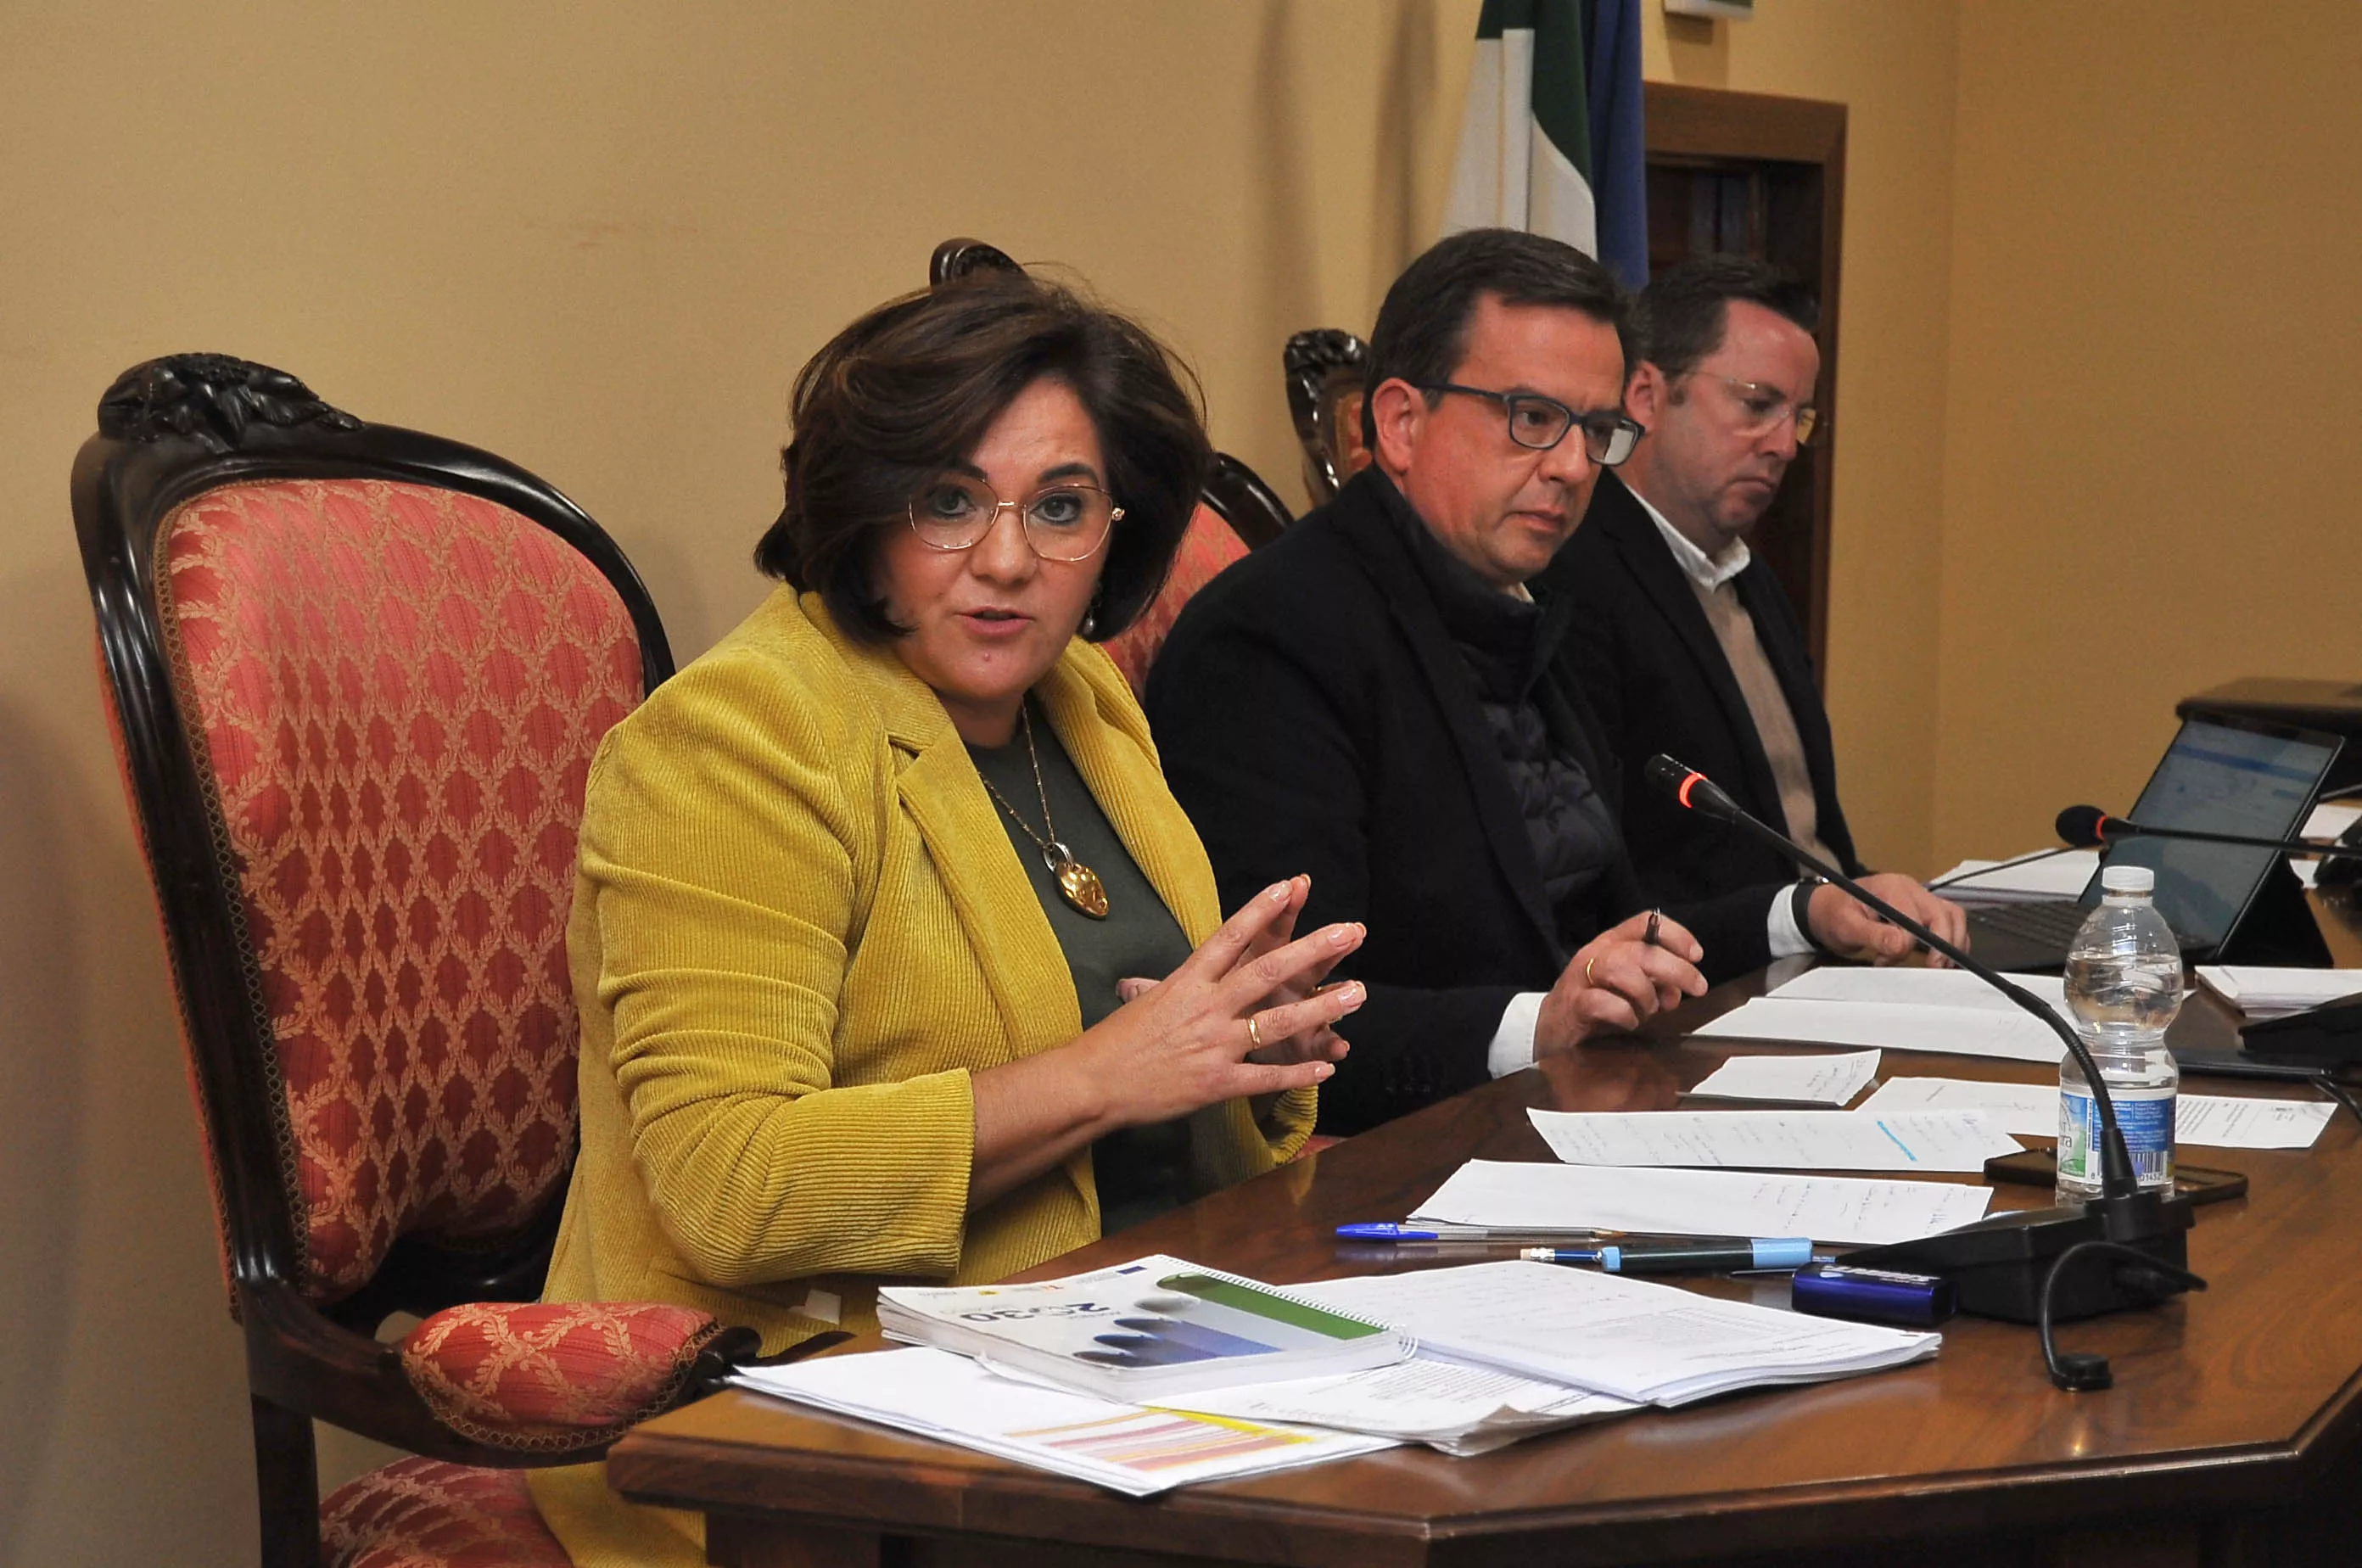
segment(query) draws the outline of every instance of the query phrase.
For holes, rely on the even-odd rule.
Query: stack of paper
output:
[[[1138,1402],[1209,1387],[1345,1373],[1404,1361],[1413,1347],[1386,1327],[1330,1311],[1257,1282],[1159,1254],[1115,1266],[1045,1282],[961,1287],[887,1287],[878,1292],[878,1322],[887,1336],[969,1355],[1099,1397]]]
[[[1820,966],[1772,988],[1768,997],[1782,1000],[1808,1000],[1972,1008],[2025,1014],[2014,1001],[1979,977],[1958,968]],[[2043,1001],[2070,1024],[2075,1021],[2065,1001],[2063,977],[2012,973],[2003,977]]]
[[[1943,897],[1966,905],[2079,899],[2099,867],[2097,850],[2038,851],[2006,861],[1966,860],[1927,885]]]
[[[1585,1165],[1726,1167],[1753,1169],[1980,1173],[1987,1158],[2018,1153],[2021,1146],[1973,1108],[1903,1110],[1868,1107],[1859,1111],[1754,1110],[1577,1113],[1529,1110],[1529,1118],[1560,1160]]]
[[[2195,972],[2201,979],[2251,1019],[2301,1010],[2362,993],[2362,970],[2246,966],[2200,966]]]
[[[1921,1238],[1981,1219],[1992,1195],[1988,1187],[1932,1181],[1769,1175],[1715,1170],[1662,1169],[1468,1161],[1418,1208],[1415,1220],[1523,1231],[1602,1228],[1639,1234],[1781,1237],[1805,1236],[1833,1244],[1871,1245]]]
[[[2336,1108],[2329,1102],[2180,1094],[2176,1102],[2176,1143],[2228,1148],[2288,1149],[2311,1147],[2330,1121]],[[1892,1079],[1865,1101],[1860,1112],[1980,1111],[2003,1131],[2022,1135],[2056,1136],[2059,1126],[2058,1092],[2055,1085],[2002,1083],[1928,1077]]]
[[[1635,1401],[1423,1352],[1417,1360],[1344,1376],[1216,1390],[1158,1402],[1167,1408],[1247,1420],[1326,1427],[1421,1443],[1457,1457],[1486,1452],[1532,1435],[1621,1415],[1640,1408]]]
[[[1297,1288],[1333,1309],[1391,1320],[1435,1349],[1526,1375],[1563,1382],[1629,1400],[1670,1407],[1745,1387],[1817,1381],[1898,1365],[1937,1354],[1941,1335],[1846,1323],[1709,1297],[1665,1285],[1536,1263],[1514,1261],[1323,1282]]]
[[[1392,1447],[1388,1438],[1148,1409],[1000,1376],[964,1356],[922,1348],[853,1355],[823,1356],[779,1367],[742,1369],[732,1380],[738,1386],[1063,1474],[1136,1496],[1151,1496],[1177,1485],[1286,1469]]]

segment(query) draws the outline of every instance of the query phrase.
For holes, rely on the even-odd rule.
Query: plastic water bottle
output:
[[[2085,922],[2069,950],[2065,998],[2105,1082],[2141,1187],[2168,1188],[2172,1181],[2176,1099],[2180,1072],[2163,1039],[2182,1001],[2184,986],[2180,952],[2169,926],[2153,904],[2154,873],[2147,867],[2111,865],[2103,871],[2103,901]],[[2060,1202],[2081,1202],[2101,1194],[2100,1122],[2095,1100],[2081,1068],[2071,1055],[2061,1063],[2057,1193]]]

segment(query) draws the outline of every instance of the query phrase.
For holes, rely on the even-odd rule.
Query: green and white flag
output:
[[[1577,0],[1485,0],[1479,20],[1477,46],[1442,229],[1446,235],[1474,227],[1500,226],[1551,236],[1595,257],[1598,242],[1585,72],[1586,56]]]

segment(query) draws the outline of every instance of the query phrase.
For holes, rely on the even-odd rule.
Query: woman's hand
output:
[[[1595,1032],[1637,1030],[1641,1020],[1706,991],[1706,982],[1694,966],[1705,956],[1701,944],[1684,927],[1655,911],[1634,916],[1606,932],[1576,952],[1544,1000],[1537,1021],[1534,1047],[1537,1059],[1570,1048]]]
[[[1261,1043],[1245,1059],[1259,1064],[1281,1064],[1319,1060],[1333,1062],[1341,1059],[1350,1046],[1326,1021],[1292,1033],[1282,1033],[1287,1015],[1276,1010],[1337,987],[1322,986],[1325,975],[1352,946],[1340,945],[1326,964],[1279,985],[1257,1001],[1253,1036]],[[1286,946],[1294,938],[1294,928],[1308,898],[1309,878],[1299,874],[1285,885],[1289,893],[1278,916],[1250,940],[1245,955],[1248,960],[1259,959]],[[1119,995],[1127,1004],[1151,993],[1160,981],[1134,977],[1118,981]]]
[[[1328,1077],[1348,1047],[1330,1026],[1362,1004],[1366,991],[1357,981],[1322,990],[1319,982],[1335,965],[1361,944],[1364,928],[1353,923],[1332,924],[1300,939],[1292,934],[1308,890],[1308,879],[1299,876],[1265,890],[1239,911],[1164,980],[1123,982],[1126,1003],[1075,1043],[1107,1095],[1113,1125],[1134,1125],[1169,1120],[1227,1099],[1274,1094],[1315,1084]]]

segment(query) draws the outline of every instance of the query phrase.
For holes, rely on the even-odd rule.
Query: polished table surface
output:
[[[1539,1438],[1472,1460],[1411,1448],[1254,1479],[1188,1488],[1143,1503],[965,1451],[734,1391],[641,1426],[613,1451],[610,1479],[634,1498],[708,1511],[713,1561],[741,1565],[955,1561],[1049,1564],[1120,1556],[1301,1564],[1893,1561],[1889,1549],[1940,1540],[1945,1562],[2362,1561],[2362,1539],[2336,1530],[2330,1549],[2301,1544],[2362,1492],[2362,1127],[2341,1111],[2309,1152],[2184,1151],[2187,1162],[2246,1172],[2249,1195],[2199,1209],[2190,1262],[2213,1287],[2158,1308],[2063,1327],[2062,1345],[2111,1356],[2115,1387],[2072,1397],[2049,1387],[2031,1329],[1965,1318],[1948,1323],[1940,1357],[1909,1368],[1802,1388],[1760,1391]],[[1278,1283],[1472,1260],[1469,1253],[1412,1261],[1333,1241],[1337,1223],[1408,1214],[1464,1159],[1549,1160],[1526,1110],[1665,1110],[1729,1053],[1705,1041],[1607,1042],[1463,1095],[1032,1272],[1045,1278],[1158,1251]],[[1881,1073],[2047,1080],[2033,1066],[1888,1050]],[[2233,1017],[2201,988],[2176,1030],[2230,1040]],[[1784,1279],[1685,1281],[1702,1291],[1784,1306]],[[1679,1016],[1688,1028],[1761,990],[1761,977],[1723,987]],[[2310,1098],[2305,1086],[2208,1077],[2185,1091]],[[2047,1203],[2047,1189],[2003,1187],[1996,1209]],[[2352,932],[2337,930],[2341,963],[2356,961]]]

